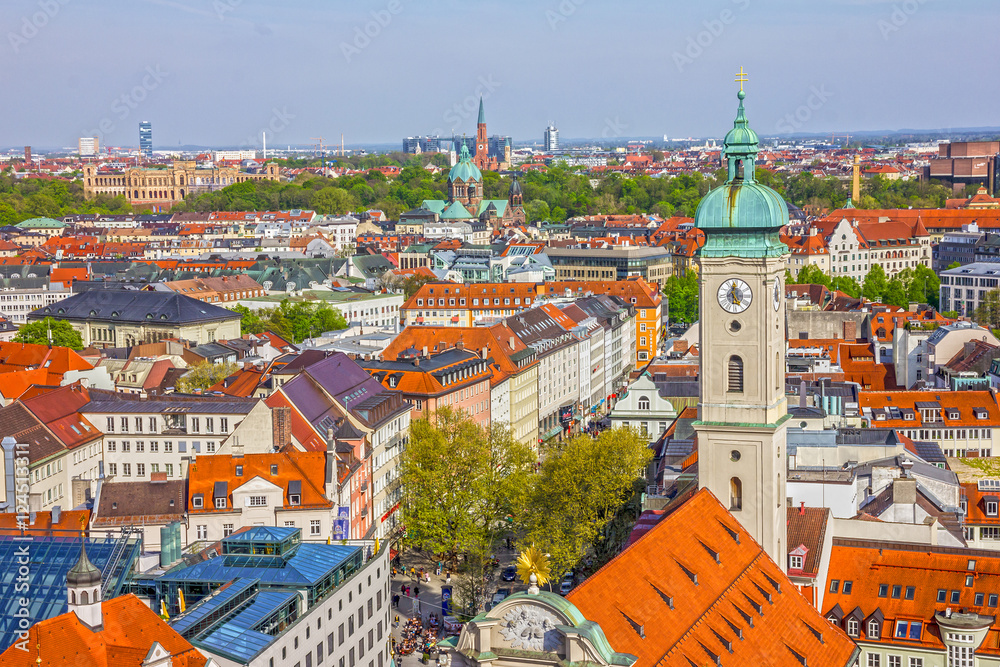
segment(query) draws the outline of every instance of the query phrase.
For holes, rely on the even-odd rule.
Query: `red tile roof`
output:
[[[247,454],[241,458],[228,455],[201,455],[190,465],[188,475],[188,511],[192,514],[233,511],[232,494],[237,488],[257,477],[282,488],[285,508],[289,509],[287,493],[289,482],[297,480],[301,481],[300,509],[310,509],[332,507],[332,502],[325,497],[326,452],[302,452],[294,450],[287,450],[282,452],[263,454]],[[227,482],[227,505],[225,509],[216,509],[212,501],[214,484],[219,481]],[[195,509],[189,499],[198,494],[203,494],[204,507]],[[242,475],[236,476],[236,465],[242,465]],[[277,465],[277,474],[271,475],[271,465]]]
[[[1000,592],[1000,552],[965,549],[953,549],[924,545],[905,545],[897,543],[848,541],[835,538],[831,556],[823,614],[829,619],[837,607],[842,618],[858,610],[863,641],[944,651],[944,647],[934,615],[950,607],[956,611],[961,609],[993,617],[993,623],[977,652],[1000,657],[1000,629],[996,606],[988,607],[988,594]],[[924,624],[919,638],[895,639],[895,620],[920,621]],[[882,617],[878,640],[867,635],[868,622],[873,615]],[[841,585],[835,593],[830,588],[832,579],[852,582],[850,592],[845,594]],[[976,604],[976,593],[984,593],[983,604]],[[944,602],[938,599],[941,590],[946,592]],[[957,594],[957,602],[951,602],[953,592]],[[972,586],[967,586],[967,577],[972,577]],[[884,595],[879,594],[882,585],[886,586]]]
[[[154,642],[158,642],[172,657],[172,667],[202,667],[208,660],[203,655],[132,593],[102,602],[103,630],[92,631],[81,623],[75,613],[70,612],[37,623],[28,630],[27,650],[23,650],[16,644],[9,647],[0,657],[0,662],[6,667],[64,667],[68,665],[85,665],[89,667],[140,667]]]
[[[708,490],[702,489],[567,596],[589,620],[599,623],[614,651],[630,653],[638,657],[635,667],[669,666],[688,667],[709,664],[719,658],[721,664],[746,665],[784,665],[807,664],[813,667],[853,665],[856,649],[851,639],[823,619],[754,540]]]

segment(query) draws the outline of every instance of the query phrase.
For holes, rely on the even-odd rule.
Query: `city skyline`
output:
[[[536,5],[522,0],[455,5],[442,0],[425,3],[417,11],[402,0],[331,9],[313,1],[277,8],[257,0],[107,0],[86,4],[16,0],[0,8],[0,20],[9,28],[4,48],[11,98],[25,101],[7,110],[0,146],[75,146],[79,137],[98,136],[103,146],[138,145],[138,123],[146,119],[154,125],[157,148],[186,145],[259,147],[263,130],[271,146],[312,144],[318,135],[337,145],[343,132],[347,144],[397,143],[402,136],[474,134],[479,95],[484,96],[489,130],[523,141],[539,141],[552,119],[565,139],[648,136],[711,137],[727,125],[735,72],[742,66],[749,74],[746,111],[761,135],[991,126],[998,93],[980,83],[983,69],[967,66],[1000,23],[1000,14],[983,0],[950,3],[828,0],[803,7],[789,1],[728,0],[708,5],[645,8],[635,2],[613,4],[573,0]],[[948,82],[931,81],[913,58],[921,53],[911,45],[931,43],[960,26],[965,38],[935,52],[935,70],[948,72]],[[963,90],[963,96],[919,95],[930,84]],[[617,22],[631,28],[614,42],[606,29]],[[484,43],[477,31],[494,36]],[[149,45],[170,45],[160,53]]]

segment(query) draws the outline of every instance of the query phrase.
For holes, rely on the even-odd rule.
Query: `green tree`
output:
[[[600,547],[605,528],[629,500],[642,488],[644,468],[653,455],[645,439],[634,429],[620,428],[602,432],[596,439],[588,435],[577,436],[548,452],[530,498],[526,543],[534,543],[550,556],[554,574],[558,576],[564,571],[574,568],[589,553]]]
[[[239,370],[237,364],[230,362],[218,364],[207,360],[190,366],[188,371],[177,381],[175,388],[179,393],[191,393],[199,389],[204,391],[233,374]]]
[[[814,284],[823,285],[829,287],[831,283],[831,277],[820,269],[818,266],[810,264],[799,270],[795,283],[800,284]]]
[[[973,314],[973,318],[976,323],[991,330],[1000,327],[1000,290],[991,290],[980,300],[980,304]]]
[[[699,316],[699,289],[697,275],[692,271],[688,271],[683,277],[671,276],[664,282],[663,293],[667,296],[669,303],[669,321],[690,323],[696,321]]]
[[[880,265],[874,264],[866,275],[862,283],[862,292],[863,296],[871,301],[878,302],[885,298],[888,290],[888,279],[884,270]]]
[[[429,417],[412,422],[410,430],[410,441],[401,455],[402,504],[410,543],[456,565],[462,559],[465,569],[462,587],[468,592],[467,602],[476,613],[484,607],[487,593],[483,575],[488,562],[515,520],[521,520],[525,513],[535,457],[530,448],[514,439],[507,428],[494,424],[483,429],[463,413],[443,407]]]
[[[830,279],[829,289],[840,291],[855,299],[862,295],[862,287],[854,278],[843,276]]]
[[[72,348],[71,349],[80,351],[83,347],[82,335],[67,322],[48,317],[39,321],[27,323],[21,326],[14,338],[15,342],[49,345],[51,336],[51,344],[55,346]]]
[[[230,308],[235,312],[240,314],[241,318],[241,335],[252,334],[260,334],[265,330],[262,320],[257,311],[253,310],[243,305],[238,304]]]

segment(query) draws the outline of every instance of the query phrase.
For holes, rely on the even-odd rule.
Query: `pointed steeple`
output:
[[[483,97],[481,95],[480,101],[478,117],[478,124],[485,124],[485,120],[484,105]]]
[[[741,89],[737,94],[739,101],[737,113],[733,128],[726,136],[724,142],[724,154],[727,158],[728,168],[727,184],[735,181],[754,182],[754,167],[759,148],[759,143],[757,135],[749,126],[745,113],[743,101],[746,93]]]
[[[101,583],[102,579],[101,571],[90,561],[86,553],[85,542],[81,548],[81,552],[77,562],[67,574],[67,583],[69,587],[89,586]]]
[[[85,540],[84,540],[77,563],[68,571],[66,580],[68,609],[71,613],[75,613],[80,622],[92,630],[97,631],[103,627],[102,603],[102,571],[91,562],[86,553]]]

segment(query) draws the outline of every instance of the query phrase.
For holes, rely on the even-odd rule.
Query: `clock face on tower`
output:
[[[776,276],[774,280],[772,296],[772,306],[776,312],[780,309],[781,295],[781,287],[780,278]]]
[[[752,301],[752,293],[750,287],[745,281],[738,279],[728,279],[720,286],[717,296],[720,306],[729,313],[740,313],[746,310],[750,305]]]

